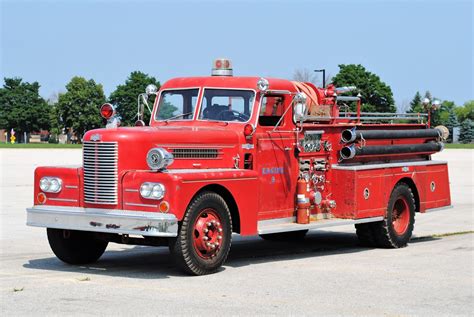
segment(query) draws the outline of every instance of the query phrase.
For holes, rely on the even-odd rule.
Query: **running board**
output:
[[[376,217],[357,219],[339,219],[341,218],[324,219],[310,222],[309,224],[296,224],[296,217],[266,220],[258,221],[258,234],[265,234],[285,232],[295,231],[302,230],[308,230],[321,228],[338,226],[356,224],[374,222],[381,221],[384,219],[381,215],[380,217]]]

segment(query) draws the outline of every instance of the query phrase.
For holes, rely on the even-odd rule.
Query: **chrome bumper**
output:
[[[161,237],[176,237],[178,229],[178,220],[173,214],[168,214],[149,212],[142,212],[108,209],[100,209],[54,206],[35,206],[31,208],[27,208],[27,225],[31,226],[62,229],[127,234]]]

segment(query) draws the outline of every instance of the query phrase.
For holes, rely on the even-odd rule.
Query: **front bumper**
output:
[[[31,208],[27,208],[27,225],[31,226],[62,229],[111,233],[161,237],[176,237],[178,229],[178,219],[172,214],[118,210],[86,208],[54,206],[35,206]]]

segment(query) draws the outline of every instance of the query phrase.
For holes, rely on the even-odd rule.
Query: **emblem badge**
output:
[[[91,141],[100,141],[101,139],[101,135],[99,134],[93,134],[90,138]]]

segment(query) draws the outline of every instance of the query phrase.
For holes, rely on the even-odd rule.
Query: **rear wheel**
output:
[[[187,210],[184,218],[180,226],[177,238],[170,240],[170,250],[178,266],[188,274],[197,275],[201,275],[213,273],[224,263],[230,250],[232,235],[232,223],[229,209],[223,198],[217,194],[212,192],[203,192],[194,198]]]
[[[309,230],[297,230],[299,231],[284,232],[280,233],[264,234],[260,235],[261,238],[265,240],[272,241],[296,241],[304,239],[308,231]]]
[[[106,240],[99,239],[96,233],[91,232],[68,230],[47,228],[47,235],[50,246],[55,255],[62,261],[69,264],[87,264],[96,262],[103,254],[108,244]]]
[[[386,215],[384,220],[380,222],[370,224],[373,239],[377,246],[388,248],[398,248],[405,247],[410,239],[414,228],[415,218],[414,219],[416,209],[414,196],[412,191],[408,185],[404,183],[400,183],[395,186],[392,192],[389,200]]]

